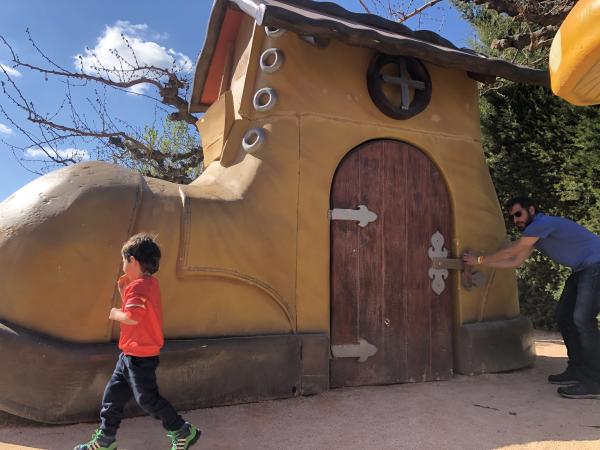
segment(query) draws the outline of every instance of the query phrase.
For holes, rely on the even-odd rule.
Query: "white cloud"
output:
[[[118,21],[112,26],[107,26],[103,33],[97,40],[96,46],[91,49],[86,49],[83,54],[79,54],[74,57],[75,66],[79,69],[83,67],[85,73],[106,75],[101,68],[109,70],[116,69],[129,69],[128,63],[133,66],[142,65],[155,66],[161,68],[170,68],[174,66],[179,70],[186,72],[191,72],[193,66],[192,61],[185,55],[172,49],[168,49],[152,41],[147,39],[148,29],[147,24],[132,24],[127,21]],[[131,89],[132,92],[143,92],[146,87],[139,85]],[[124,59],[125,63],[117,57],[115,53]]]
[[[0,133],[5,134],[12,134],[13,132],[13,130],[7,126],[1,123],[0,124]]]
[[[0,68],[1,66],[3,70],[4,69],[9,76],[16,77],[21,77],[22,75],[19,71],[13,68],[0,63]],[[1,73],[1,69],[0,71]]]
[[[128,89],[131,93],[137,94],[141,94],[145,93],[148,89],[148,86],[145,84],[139,84],[133,86]]]
[[[44,149],[36,148],[29,148],[25,150],[25,155],[29,157],[36,158],[41,158],[45,159],[48,158],[48,154],[65,159],[72,158],[78,161],[89,160],[90,158],[89,152],[85,150],[73,148],[59,149],[56,150],[49,147],[44,147]]]
[[[158,41],[164,41],[168,40],[170,36],[169,33],[165,32],[161,33],[158,33],[154,34],[154,39],[156,39]]]

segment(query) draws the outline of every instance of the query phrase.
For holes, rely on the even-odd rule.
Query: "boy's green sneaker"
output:
[[[197,427],[187,422],[186,422],[180,430],[176,431],[168,432],[167,436],[171,439],[172,445],[171,450],[186,450],[190,447],[200,438],[201,432]]]
[[[74,447],[74,450],[116,450],[117,446],[116,442],[114,438],[109,438],[104,434],[102,430],[96,429],[92,435],[92,437],[90,441],[84,444],[81,444]]]

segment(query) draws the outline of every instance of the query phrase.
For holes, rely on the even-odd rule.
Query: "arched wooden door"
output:
[[[428,272],[431,263],[428,254],[432,236],[437,230],[445,237],[447,249],[450,238],[450,207],[447,189],[441,174],[427,156],[411,145],[391,140],[381,140],[366,143],[351,151],[340,164],[334,177],[331,194],[331,341],[334,357],[331,361],[331,387],[425,381],[447,379],[452,376],[452,286],[450,278],[446,280],[444,291],[439,295],[432,290]],[[350,210],[354,210],[363,204],[378,217],[362,228],[356,220],[343,220]],[[367,345],[375,346],[377,352],[361,363],[355,355],[373,348]]]

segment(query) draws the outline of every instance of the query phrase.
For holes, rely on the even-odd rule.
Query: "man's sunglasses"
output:
[[[508,217],[511,222],[514,221],[514,217],[519,218],[523,215],[524,211],[525,210],[521,210],[517,211],[513,214],[509,214]]]

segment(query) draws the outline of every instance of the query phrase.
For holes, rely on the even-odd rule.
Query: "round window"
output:
[[[368,69],[367,78],[368,89],[371,97],[376,106],[386,115],[395,119],[405,120],[414,116],[423,111],[427,106],[431,98],[431,80],[425,66],[417,59],[408,57],[379,54],[372,61]]]

